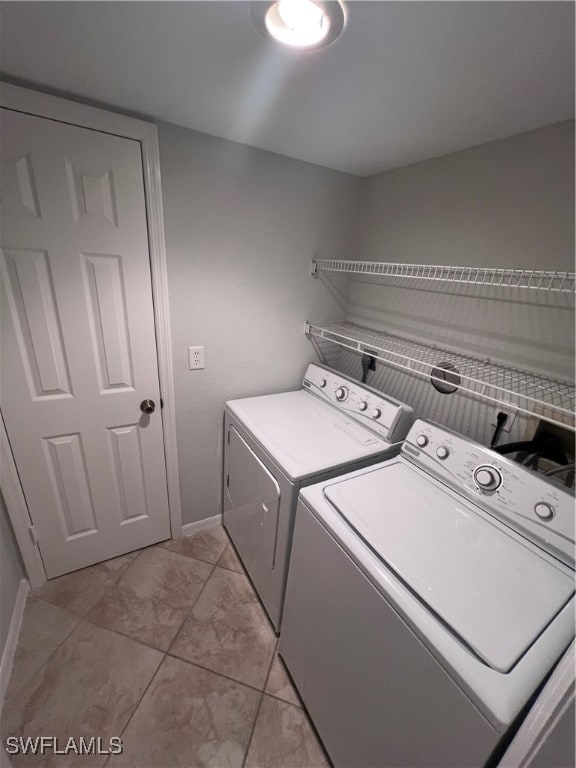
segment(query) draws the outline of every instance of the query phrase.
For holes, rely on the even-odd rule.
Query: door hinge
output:
[[[226,485],[228,489],[229,487],[229,475],[227,475],[226,480]]]
[[[229,446],[230,444],[230,429],[227,434],[227,442]]]
[[[160,398],[160,408],[163,409],[164,407],[164,403],[163,398]]]
[[[35,527],[36,526],[33,525],[29,526],[29,533],[33,544],[36,545],[38,544],[38,540],[36,532]]]

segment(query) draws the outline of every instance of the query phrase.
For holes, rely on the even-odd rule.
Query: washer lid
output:
[[[324,488],[326,498],[405,584],[445,622],[451,630],[491,667],[502,672],[508,672],[574,593],[574,581],[550,561],[539,555],[519,538],[470,505],[442,489],[417,470],[399,461],[390,461],[386,466],[368,471],[349,480],[341,480]]]
[[[372,430],[360,424],[349,416],[304,390],[283,393],[229,401],[226,407],[236,416],[293,481],[386,451],[392,446]]]

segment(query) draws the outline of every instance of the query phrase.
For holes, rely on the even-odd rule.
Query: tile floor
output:
[[[71,736],[122,737],[124,752],[119,756],[11,756],[12,766],[105,766],[109,768],[165,768],[201,766],[267,768],[326,768],[329,764],[276,651],[277,639],[223,528],[218,527],[185,539],[173,540],[52,580],[29,596],[11,678],[2,713],[2,737],[47,735],[56,736],[64,743]]]

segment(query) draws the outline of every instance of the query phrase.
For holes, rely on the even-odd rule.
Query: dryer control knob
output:
[[[495,467],[483,465],[476,468],[473,474],[474,480],[480,489],[486,491],[493,491],[500,487],[502,483],[502,475]]]
[[[444,460],[449,456],[449,449],[445,446],[439,446],[436,451],[436,454],[439,459]]]
[[[427,446],[429,442],[429,438],[426,435],[422,434],[417,437],[416,442],[416,443],[419,447],[423,448]]]
[[[325,378],[324,377],[320,383],[320,387],[322,388],[325,388],[327,384],[327,379]]]
[[[373,410],[371,414],[372,419],[379,419],[381,415],[381,409],[377,408]]]
[[[367,402],[365,401],[361,401],[359,404],[359,410],[362,411],[362,412],[367,410],[368,406]]]
[[[534,510],[537,516],[544,521],[548,521],[552,519],[554,515],[554,510],[552,506],[545,502],[540,502],[535,505]]]
[[[336,390],[335,395],[336,399],[341,402],[345,400],[347,400],[346,399],[348,395],[348,390],[346,387],[342,386]]]

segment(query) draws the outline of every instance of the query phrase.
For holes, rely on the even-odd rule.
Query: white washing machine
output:
[[[397,458],[302,490],[298,505],[279,650],[335,766],[454,767],[492,765],[529,703],[574,637],[574,496],[486,448],[436,425],[416,420]]]
[[[414,418],[411,408],[328,368],[312,363],[307,369],[301,390],[229,401],[226,405],[223,505],[223,522],[275,628],[279,632],[297,497],[301,487],[397,454]]]

